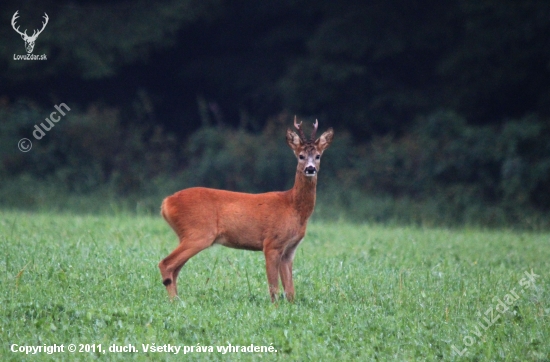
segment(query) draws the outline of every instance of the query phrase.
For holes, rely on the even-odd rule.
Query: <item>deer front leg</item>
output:
[[[271,297],[272,303],[276,301],[279,290],[279,268],[281,260],[281,254],[282,254],[279,250],[266,248],[264,246],[264,254],[266,261],[266,269],[269,288],[269,292]]]
[[[296,248],[297,247],[293,247],[286,250],[285,251],[282,256],[279,268],[279,271],[285,294],[286,299],[290,302],[294,301],[295,292],[293,283],[292,272],[293,261]]]

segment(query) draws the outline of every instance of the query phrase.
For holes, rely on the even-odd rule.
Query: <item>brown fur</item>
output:
[[[292,263],[296,248],[305,235],[307,222],[315,206],[317,175],[307,177],[304,172],[307,158],[322,154],[332,141],[333,132],[330,128],[317,141],[304,143],[294,132],[287,130],[287,142],[294,152],[298,160],[294,187],[288,191],[257,194],[242,193],[198,187],[182,190],[166,198],[161,205],[161,214],[176,233],[180,242],[178,247],[169,255],[159,263],[162,279],[170,297],[174,298],[177,294],[176,280],[179,272],[185,263],[193,256],[214,244],[219,244],[233,248],[259,251],[263,251],[266,259],[266,268],[271,299],[275,300],[278,293],[278,279],[280,275],[286,297],[291,302],[294,298],[294,288],[292,278]],[[320,160],[315,160],[315,166],[318,172]],[[300,154],[308,156],[304,161],[299,158]]]

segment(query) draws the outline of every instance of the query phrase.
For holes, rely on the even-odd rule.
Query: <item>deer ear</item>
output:
[[[287,143],[291,149],[295,150],[298,146],[300,146],[302,142],[299,136],[294,132],[289,129],[287,129],[286,138]]]
[[[330,128],[325,132],[317,139],[315,143],[321,152],[328,148],[331,143],[333,139],[334,132],[332,128]]]

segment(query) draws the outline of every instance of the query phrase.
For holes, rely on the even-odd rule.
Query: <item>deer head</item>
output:
[[[37,38],[45,28],[47,24],[49,19],[46,12],[44,16],[45,21],[41,23],[44,25],[39,31],[34,30],[32,36],[28,36],[26,33],[27,29],[23,32],[19,31],[19,25],[16,29],[16,20],[19,16],[18,15],[18,10],[13,16],[11,23],[13,28],[17,33],[21,35],[22,38],[25,42],[25,47],[28,54],[32,53],[34,48],[35,42]]]
[[[286,137],[287,143],[294,153],[298,160],[297,172],[303,172],[306,177],[315,177],[320,167],[320,161],[323,151],[328,148],[332,141],[334,132],[332,128],[330,128],[325,132],[315,141],[316,132],[318,127],[318,122],[316,119],[310,139],[307,139],[301,126],[302,122],[298,124],[295,117],[294,122],[294,126],[297,130],[298,134],[288,129]]]

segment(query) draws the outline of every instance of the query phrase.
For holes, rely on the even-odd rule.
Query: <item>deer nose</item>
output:
[[[315,176],[317,171],[315,166],[307,166],[304,171],[305,175],[308,176]]]

